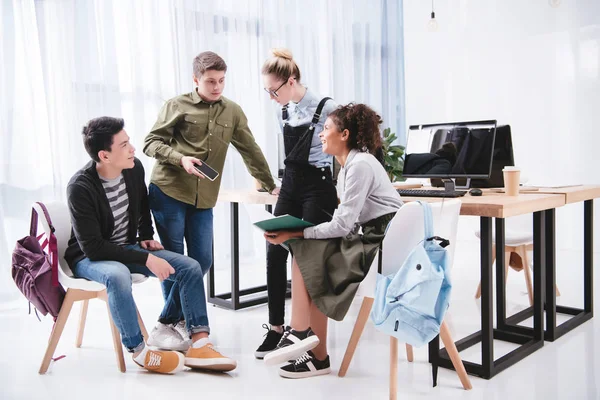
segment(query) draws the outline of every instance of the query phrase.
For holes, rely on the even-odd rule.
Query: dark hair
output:
[[[346,128],[349,132],[349,139],[348,144],[350,149],[357,149],[361,151],[367,151],[375,156],[381,146],[381,138],[379,126],[382,122],[381,117],[373,110],[365,104],[357,104],[351,103],[347,105],[340,106],[329,114],[329,116],[341,132]]]
[[[454,165],[457,159],[457,150],[456,145],[452,142],[447,142],[443,144],[441,148],[437,150],[435,154],[438,155],[443,158],[447,159],[452,165]]]
[[[82,132],[84,145],[87,152],[94,162],[101,162],[98,156],[98,152],[102,150],[107,151],[111,150],[114,135],[118,134],[124,127],[124,120],[120,118],[107,117],[105,116],[92,119],[83,128]]]
[[[201,53],[194,58],[193,65],[193,73],[196,78],[200,78],[207,70],[227,71],[227,66],[224,60],[220,56],[215,53],[211,51],[206,51]]]

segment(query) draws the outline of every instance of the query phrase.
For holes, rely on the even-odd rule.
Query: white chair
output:
[[[511,230],[506,229],[505,232],[505,285],[507,280],[511,257],[513,257],[513,268],[517,271],[523,269],[530,305],[533,306],[533,294],[531,272],[529,253],[533,251],[533,234],[530,232]],[[494,263],[496,258],[495,231],[493,234],[492,263]],[[481,296],[481,283],[480,281],[474,298],[479,299]],[[557,285],[555,286],[556,296],[560,296],[560,292]],[[481,236],[479,229],[474,233],[480,240]]]
[[[382,274],[388,275],[397,271],[414,247],[424,238],[424,222],[422,207],[416,203],[408,203],[401,207],[390,224],[382,244],[382,250],[380,254],[382,265]],[[362,304],[338,374],[341,377],[345,376],[370,313],[374,299],[375,286],[378,260],[375,260],[369,272],[359,287],[357,294],[363,297]],[[435,235],[443,237],[450,240],[449,253],[449,268],[453,262],[458,220],[461,204],[460,200],[444,200],[446,201],[431,204]],[[470,381],[459,355],[446,323],[443,322],[440,331],[440,336],[446,348],[463,386],[467,390],[472,388]],[[396,338],[390,337],[390,398],[395,400],[397,393],[397,350],[398,342]],[[413,358],[412,346],[406,344],[407,360],[412,362]]]
[[[58,202],[45,204],[51,219],[57,241],[59,261],[58,276],[60,284],[65,288],[66,294],[50,338],[39,372],[41,374],[45,374],[49,366],[74,303],[78,301],[83,301],[80,316],[80,321],[76,341],[76,347],[81,347],[88,307],[89,299],[97,298],[107,303],[108,314],[118,366],[121,372],[125,373],[126,369],[120,335],[113,321],[108,307],[106,287],[99,283],[73,277],[72,272],[64,259],[64,255],[71,232],[70,214],[66,205]],[[51,229],[42,209],[38,204],[34,202],[33,207],[37,212],[46,236],[49,237]],[[139,284],[148,278],[141,274],[132,274],[132,281]],[[146,339],[148,335],[138,310],[138,320],[143,335]]]

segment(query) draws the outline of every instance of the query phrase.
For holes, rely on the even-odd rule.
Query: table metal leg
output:
[[[542,263],[542,273],[545,274],[542,298],[542,305],[546,313],[546,325],[544,333],[545,340],[554,341],[593,317],[593,200],[584,201],[584,309],[556,305],[556,288],[555,223],[555,210],[545,210],[544,225],[540,228],[544,231],[545,250],[538,250],[540,255],[536,254],[534,242],[534,287],[536,280],[535,276],[537,261]],[[515,332],[533,332],[531,328],[516,325],[535,314],[533,310],[536,306],[534,293],[534,305],[506,319],[506,329]],[[574,316],[557,327],[556,313]],[[546,259],[540,259],[541,255]]]
[[[541,323],[543,316],[541,307],[543,274],[542,264],[540,262],[534,269],[538,274],[538,279],[534,284],[534,308],[537,304],[536,320],[534,329],[538,334],[537,339],[531,331],[516,332],[505,329],[501,326],[493,330],[492,273],[492,219],[487,217],[481,217],[480,221],[481,235],[481,283],[482,287],[481,304],[481,330],[456,342],[456,346],[459,352],[481,342],[481,364],[465,361],[463,363],[468,373],[487,379],[491,378],[529,355],[543,346],[542,328]],[[497,286],[500,297],[498,307],[500,323],[505,318],[504,261],[504,219],[496,219],[496,229],[497,265]],[[494,361],[493,339],[519,344],[518,348]],[[545,244],[543,240],[543,212],[536,214],[534,218],[538,226],[537,231],[537,252],[543,251]],[[439,367],[454,369],[445,347],[439,351]]]
[[[267,291],[267,286],[263,285],[240,290],[239,251],[239,203],[231,203],[230,209],[231,223],[230,229],[231,233],[231,292],[216,295],[215,287],[215,280],[214,261],[208,273],[208,292],[207,301],[212,304],[228,309],[236,310],[267,303],[268,301],[268,296],[255,297],[249,300],[243,300],[242,297]],[[265,205],[265,209],[269,212],[272,212],[272,205]],[[288,290],[287,297],[292,296]],[[214,244],[213,246],[213,261],[214,259]],[[291,287],[288,280],[288,288]]]

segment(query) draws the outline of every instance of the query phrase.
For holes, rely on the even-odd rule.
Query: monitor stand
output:
[[[470,184],[471,178],[466,178],[466,182],[464,186],[456,186],[455,181],[456,180],[452,178],[450,179],[443,179],[445,191],[448,192],[453,192],[458,189],[464,190],[468,190],[470,186]]]

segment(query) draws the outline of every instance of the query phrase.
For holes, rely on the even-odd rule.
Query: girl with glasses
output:
[[[332,156],[323,152],[319,135],[329,114],[336,106],[331,98],[323,97],[302,84],[300,69],[288,49],[272,49],[272,57],[266,60],[262,68],[264,87],[270,98],[283,107],[278,115],[282,131],[285,155],[285,166],[281,188],[278,193],[276,188],[273,193],[279,195],[274,212],[275,216],[288,214],[316,224],[329,221],[337,205],[337,196],[332,177]],[[283,246],[269,244],[267,252],[267,282],[269,317],[269,326],[264,325],[268,330],[264,340],[255,353],[256,358],[262,359],[265,355],[274,350],[284,334],[284,314],[287,285],[287,262],[288,252]]]

